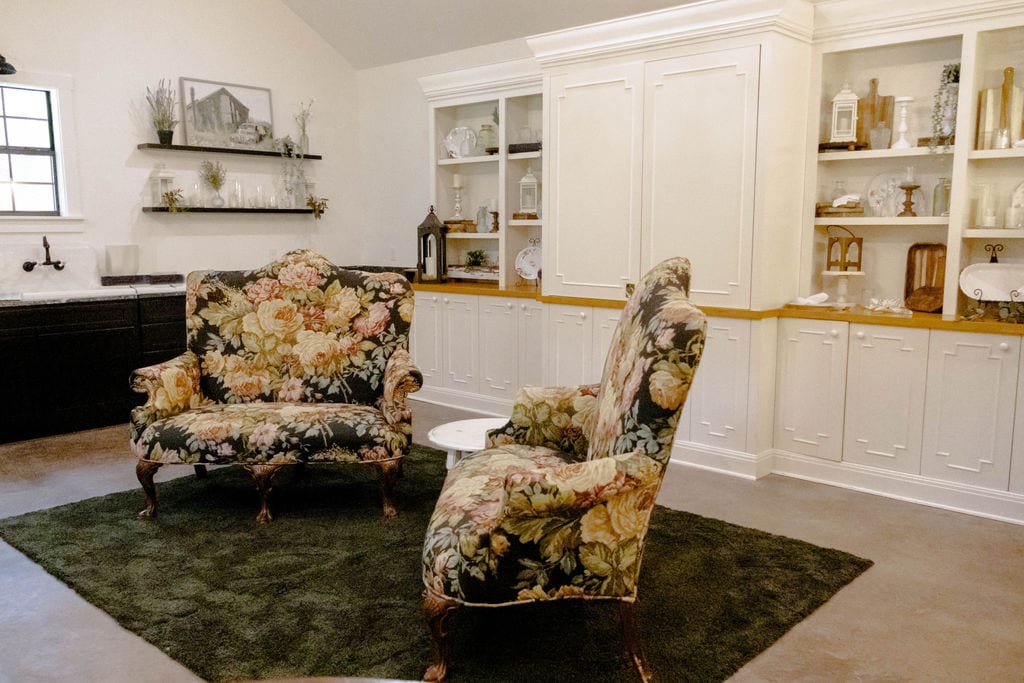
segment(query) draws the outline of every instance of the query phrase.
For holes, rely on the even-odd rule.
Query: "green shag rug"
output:
[[[157,484],[160,518],[147,522],[134,516],[144,503],[141,488],[0,520],[0,536],[126,627],[209,681],[309,676],[337,676],[420,679],[430,658],[430,643],[421,613],[420,553],[427,522],[445,475],[443,452],[415,446],[397,488],[399,518],[388,522],[382,517],[378,487],[369,467],[309,467],[302,476],[279,475],[271,500],[275,521],[261,528],[254,522],[258,501],[250,475],[240,468],[221,469],[198,481],[194,475]],[[659,506],[653,515],[641,580],[639,620],[647,657],[657,681],[723,681],[872,564],[849,554]],[[631,681],[616,603],[567,602],[496,609],[463,609],[452,618],[453,652],[450,681]]]

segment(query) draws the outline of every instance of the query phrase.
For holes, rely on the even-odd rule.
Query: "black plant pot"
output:
[[[172,130],[158,130],[157,133],[160,145],[168,146],[171,145],[173,137],[174,131]]]

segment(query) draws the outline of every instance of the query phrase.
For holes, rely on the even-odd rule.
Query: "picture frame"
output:
[[[232,147],[248,149],[273,149],[273,125],[271,92],[268,88],[220,82],[181,76],[179,89],[185,135],[185,144],[203,147]]]

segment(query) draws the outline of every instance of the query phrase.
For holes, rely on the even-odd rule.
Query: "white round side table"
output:
[[[428,432],[427,437],[432,444],[447,450],[447,457],[446,465],[449,470],[462,458],[465,453],[473,452],[484,449],[486,432],[504,425],[508,422],[508,418],[476,418],[445,423],[435,427]]]

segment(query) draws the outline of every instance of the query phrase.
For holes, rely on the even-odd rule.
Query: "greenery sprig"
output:
[[[948,148],[952,134],[947,137],[943,132],[943,121],[947,118],[951,118],[955,122],[957,111],[958,88],[950,87],[960,82],[960,63],[944,65],[940,79],[939,87],[934,96],[932,114],[932,136],[928,146],[933,150],[941,144]]]
[[[185,208],[178,205],[183,200],[183,192],[179,187],[171,190],[167,191],[162,194],[163,203],[168,207],[168,212],[181,212],[185,210]]]
[[[200,165],[200,179],[216,191],[219,191],[226,179],[226,172],[223,166],[220,162],[212,162],[208,160],[203,160]]]
[[[308,207],[312,209],[314,218],[319,220],[326,210],[328,205],[328,199],[324,197],[318,198],[311,194],[307,196],[306,203]]]

